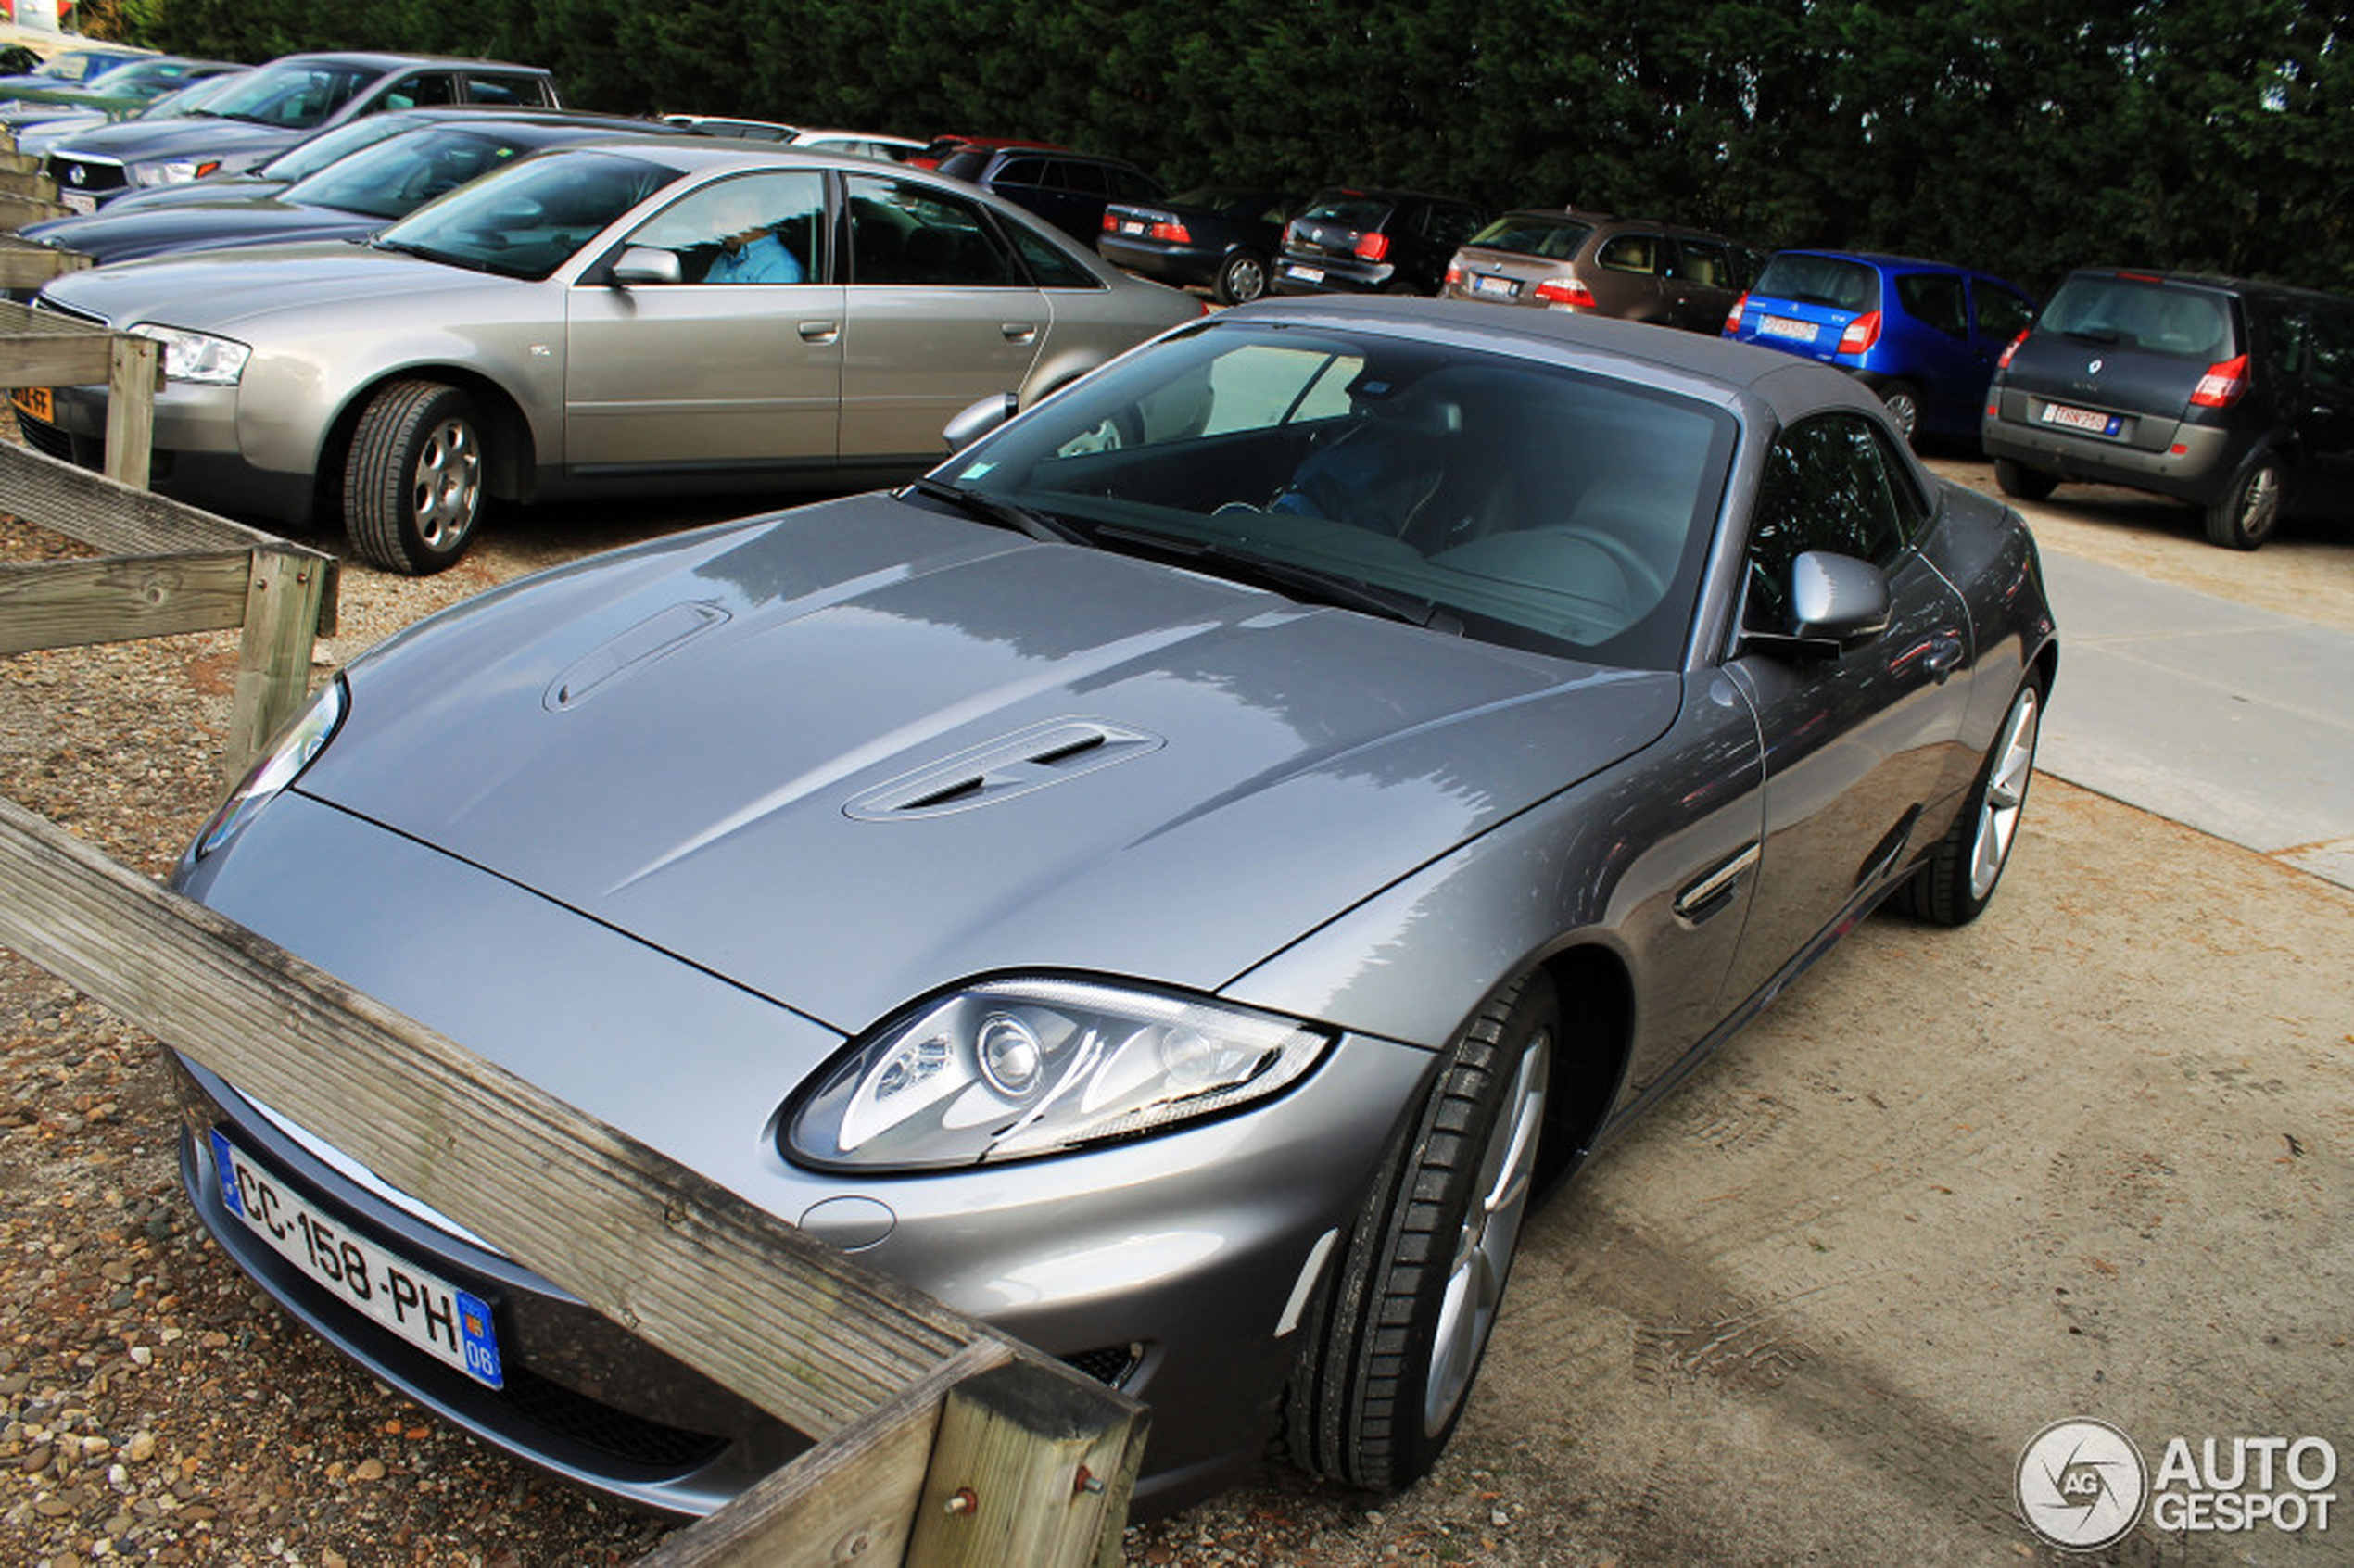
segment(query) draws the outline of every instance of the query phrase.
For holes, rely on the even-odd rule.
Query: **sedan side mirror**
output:
[[[1000,393],[980,399],[952,417],[943,427],[943,434],[951,453],[958,451],[1006,423],[1018,410],[1018,398],[1014,393]]]
[[[1791,635],[1802,641],[1834,645],[1842,650],[1874,639],[1886,630],[1891,619],[1891,595],[1886,576],[1879,567],[1857,558],[1823,551],[1802,552],[1792,564],[1790,603],[1792,611]]]
[[[678,256],[673,251],[651,247],[630,246],[624,248],[609,272],[610,282],[616,286],[645,285],[677,285],[684,280]]]

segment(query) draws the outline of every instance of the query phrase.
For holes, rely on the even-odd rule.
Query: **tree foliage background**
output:
[[[1183,6],[1091,0],[91,0],[136,40],[181,52],[259,60],[302,48],[381,47],[496,56],[551,66],[575,106],[623,112],[693,110],[928,135],[943,131],[1031,136],[1127,157],[1170,182],[1393,183],[1462,195],[1495,207],[1575,205],[1712,225],[1766,247],[1801,244],[1893,249],[1988,267],[2044,291],[2071,265],[2108,263],[2198,268],[2354,290],[2354,19],[2348,6],[2241,0],[1730,0],[1694,9],[1613,0],[1204,0]]]

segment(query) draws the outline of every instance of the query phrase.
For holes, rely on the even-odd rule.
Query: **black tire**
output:
[[[2040,677],[2031,676],[2015,694],[1964,808],[1949,830],[1894,898],[1898,907],[1930,923],[1956,928],[1976,919],[1991,900],[2008,860],[2028,792],[2043,707],[2044,689]]]
[[[1220,268],[1212,285],[1213,297],[1222,305],[1247,304],[1262,297],[1269,289],[1269,271],[1266,258],[1250,249],[1238,249],[1226,257]]]
[[[1910,382],[1899,380],[1887,383],[1879,391],[1879,396],[1892,422],[1907,445],[1917,449],[1922,437],[1920,429],[1922,415],[1919,389]]]
[[[2225,497],[2206,508],[2205,525],[2210,544],[2244,550],[2257,550],[2276,532],[2281,516],[2284,474],[2278,458],[2266,453],[2250,462],[2235,478]]]
[[[473,398],[456,387],[425,379],[392,381],[378,390],[362,413],[353,436],[345,469],[344,511],[347,533],[355,550],[370,563],[402,575],[422,575],[444,570],[462,558],[480,520],[487,460],[482,438],[483,423]]]
[[[2031,501],[2044,499],[2052,494],[2058,482],[2057,476],[2028,466],[2009,458],[1997,458],[1994,462],[1994,473],[1998,487],[2007,496]]]
[[[1511,984],[1491,997],[1449,1049],[1426,1102],[1385,1162],[1382,1172],[1302,1322],[1299,1353],[1285,1397],[1282,1447],[1292,1463],[1350,1485],[1387,1492],[1409,1486],[1434,1464],[1460,1418],[1488,1339],[1537,1171],[1558,1029],[1558,999],[1541,971]]]

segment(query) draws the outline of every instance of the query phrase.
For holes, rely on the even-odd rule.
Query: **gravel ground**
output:
[[[581,1564],[629,1562],[666,1533],[665,1523],[600,1504],[472,1443],[352,1371],[262,1298],[206,1239],[177,1193],[167,1090],[155,1044],[8,953],[0,954],[0,1560],[59,1568],[113,1557],[164,1562]],[[1657,1490],[1560,1461],[1572,1416],[1536,1418],[1541,1385],[1526,1397],[1494,1365],[1454,1449],[1430,1482],[1382,1506],[1280,1476],[1129,1535],[1130,1562],[1365,1564],[1399,1561],[1587,1564],[1697,1560],[1690,1537],[1667,1527]],[[0,658],[0,790],[144,871],[159,875],[212,803],[234,640],[226,635]],[[626,509],[495,528],[473,558],[442,577],[411,581],[347,566],[340,634],[320,650],[324,668],[426,612],[511,576],[630,537]],[[2104,858],[2128,809],[2047,785],[2022,858],[2054,854],[2121,878],[2126,869]],[[1652,1120],[1726,1150],[1748,1139],[1700,1102],[1726,1095],[1771,1107],[1797,1091],[1748,1092],[1763,1049],[1751,1043],[1737,1065],[1711,1070]],[[2335,920],[2322,951],[2344,953],[2348,904],[2293,873],[2233,850],[2222,872],[2246,900],[2291,899],[2297,921]],[[2012,887],[1991,922],[2033,952],[2073,949],[2066,908]],[[2131,854],[2207,866],[2223,849],[2159,824],[2132,841]],[[1613,1185],[1649,1157],[1639,1145],[1600,1161],[1588,1199],[1606,1228],[1631,1202]],[[80,553],[44,531],[0,521],[0,562]],[[2157,540],[2163,575],[2223,575],[2251,557],[2177,551]],[[1857,940],[1897,948],[1870,963],[1900,970],[1938,943],[1875,935],[1876,921]],[[2288,551],[2266,550],[2261,590],[2293,601]],[[1538,1241],[1550,1256],[1588,1246],[1590,1239],[1550,1217]],[[1849,1561],[1793,1546],[1740,1561]],[[1948,950],[1980,973],[2006,959],[1967,945]],[[2318,538],[2297,547],[2324,552],[2342,580],[2347,550]],[[1518,1356],[1510,1310],[1498,1358]]]

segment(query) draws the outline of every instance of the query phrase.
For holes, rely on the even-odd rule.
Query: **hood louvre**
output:
[[[944,815],[1012,799],[1158,750],[1165,743],[1160,736],[1096,720],[1072,718],[1049,721],[932,764],[856,796],[843,806],[844,815],[861,821],[904,821]]]

